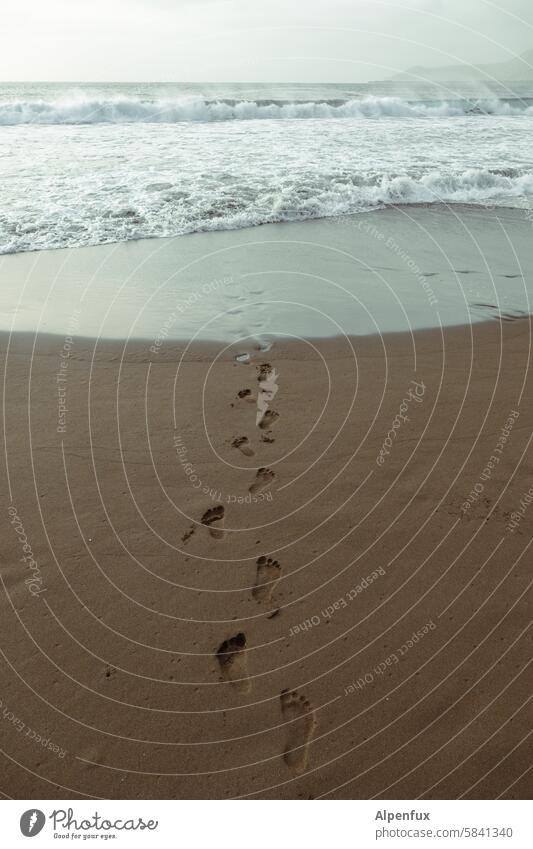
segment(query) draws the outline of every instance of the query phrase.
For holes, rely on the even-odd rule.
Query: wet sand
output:
[[[241,363],[234,360],[240,346],[163,344],[154,352],[147,343],[43,336],[2,338],[5,373],[5,435],[2,546],[2,720],[1,792],[14,798],[526,798],[531,790],[530,712],[531,602],[530,540],[533,526],[532,385],[529,377],[531,333],[529,318],[399,334],[281,342]],[[271,385],[266,410],[258,420],[257,399],[266,377]]]
[[[533,296],[532,212],[528,210],[435,204],[402,206],[340,218],[267,225],[240,230],[197,233],[170,239],[148,239],[108,245],[2,256],[0,263],[0,330],[83,335],[90,337],[151,339],[154,344],[169,339],[240,341],[245,351],[272,338],[329,338],[343,334],[359,336],[479,322],[503,315],[515,318],[530,314]]]

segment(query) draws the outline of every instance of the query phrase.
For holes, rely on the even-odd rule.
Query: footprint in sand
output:
[[[275,474],[272,470],[265,468],[260,468],[257,472],[254,482],[249,488],[249,492],[253,494],[261,492],[271,487],[275,479]]]
[[[287,742],[283,758],[290,770],[297,775],[301,774],[307,769],[309,745],[317,724],[315,713],[310,702],[302,695],[295,691],[283,690],[280,697],[282,714],[285,722],[290,723],[287,728]]]
[[[273,410],[267,410],[258,425],[260,429],[265,430],[271,428],[276,421],[279,417],[279,413]]]
[[[261,382],[265,380],[269,375],[272,371],[272,367],[270,363],[263,363],[257,366],[258,376],[258,381]]]
[[[239,398],[243,399],[249,403],[255,403],[255,399],[250,389],[246,388],[241,390],[237,393]]]
[[[249,457],[254,455],[254,450],[250,447],[248,438],[246,436],[242,436],[234,439],[231,445],[236,448],[242,452],[242,454]]]
[[[281,574],[281,567],[278,561],[270,559],[265,556],[260,556],[257,561],[257,565],[256,584],[251,593],[258,602],[270,601],[274,590]]]
[[[251,682],[249,678],[247,665],[246,642],[246,638],[244,633],[240,632],[235,636],[223,642],[220,646],[217,652],[217,658],[220,665],[222,675],[224,679],[231,682],[240,692],[247,693],[251,691]]]
[[[218,506],[211,508],[205,512],[201,519],[201,523],[209,528],[210,535],[216,539],[221,539],[224,535],[224,517],[225,511],[223,505],[218,505]]]

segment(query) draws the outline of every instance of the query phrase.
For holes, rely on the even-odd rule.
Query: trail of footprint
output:
[[[233,440],[232,445],[234,447],[241,451],[243,455],[250,457],[250,456],[254,456],[254,451],[249,445],[249,439],[245,436],[241,436],[243,437],[238,437]]]
[[[224,640],[217,651],[217,657],[223,678],[231,682],[234,687],[243,693],[247,693],[251,691],[251,682],[249,678],[247,663],[246,642],[246,638],[244,633],[241,632],[228,640]]]
[[[254,482],[249,488],[249,492],[253,494],[261,492],[268,488],[272,485],[276,478],[275,474],[272,470],[265,468],[260,468],[257,472]]]
[[[290,723],[287,730],[287,742],[283,756],[286,764],[295,775],[300,775],[306,770],[308,762],[309,746],[317,724],[315,713],[310,702],[296,691],[283,690],[280,697],[282,714],[285,721]]]
[[[273,410],[267,410],[258,425],[260,429],[264,430],[268,429],[273,426],[273,425],[279,417],[279,413]]]
[[[209,528],[210,535],[216,539],[221,539],[224,535],[224,527],[223,529],[225,509],[222,505],[218,505],[215,507],[211,508],[205,512],[201,519],[201,523]]]
[[[278,561],[270,559],[265,556],[260,556],[257,561],[256,584],[251,593],[258,602],[270,602],[273,592],[281,574],[281,567]]]

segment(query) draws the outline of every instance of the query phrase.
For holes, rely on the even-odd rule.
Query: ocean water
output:
[[[14,84],[0,84],[0,254],[121,242],[149,237],[164,237],[208,230],[238,229],[266,223],[341,216],[397,204],[446,202],[525,207],[533,205],[533,85],[524,83],[501,86],[409,86],[391,83],[356,85]]]

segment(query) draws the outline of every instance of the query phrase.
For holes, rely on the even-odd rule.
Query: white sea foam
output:
[[[236,203],[232,196],[213,199],[207,189],[185,199],[170,193],[165,183],[158,192],[149,184],[142,195],[131,186],[128,191],[129,201],[125,206],[123,193],[96,192],[94,185],[81,194],[71,193],[48,199],[46,209],[39,213],[26,203],[23,209],[14,210],[9,221],[5,213],[0,222],[6,232],[0,253],[107,243],[143,238],[181,235],[201,231],[237,229],[264,224],[352,214],[391,205],[426,203],[513,203],[513,199],[529,196],[533,199],[533,171],[510,177],[480,169],[472,169],[455,175],[431,171],[417,179],[407,176],[375,176],[370,180],[358,179],[339,181],[318,175],[313,185],[308,182],[303,193],[299,184],[280,192],[266,193],[262,184],[246,187],[246,200]]]
[[[235,101],[226,99],[212,100],[193,96],[152,100],[129,97],[95,98],[80,96],[51,100],[19,100],[0,103],[0,126],[11,126],[30,124],[94,124],[208,122],[243,120],[351,119],[462,117],[468,115],[489,115],[504,116],[525,114],[533,115],[533,107],[530,102],[518,99],[502,100],[411,101],[389,96],[384,97],[370,96],[344,101],[276,102],[248,100]]]
[[[346,215],[393,204],[432,203],[467,203],[525,206],[533,204],[533,158],[530,141],[533,130],[533,90],[524,86],[515,98],[484,91],[452,93],[448,100],[438,100],[434,91],[380,90],[379,95],[368,86],[270,87],[219,86],[217,90],[200,90],[199,86],[111,85],[72,88],[50,84],[7,84],[0,86],[0,253],[101,244],[151,237],[173,236],[207,230],[237,229],[267,223]]]

